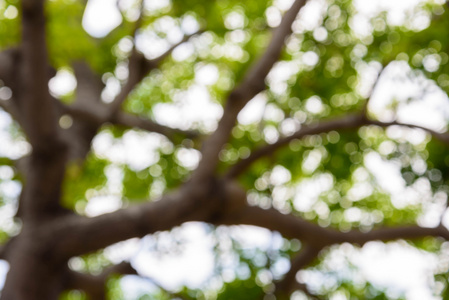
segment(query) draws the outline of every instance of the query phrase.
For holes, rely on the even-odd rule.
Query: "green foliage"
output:
[[[76,290],[73,290],[65,292],[60,296],[59,300],[87,300],[87,298],[85,294],[81,291]]]
[[[61,67],[70,65],[72,61],[79,60],[85,57],[89,57],[94,48],[93,42],[81,26],[82,15],[84,10],[84,7],[81,1],[71,1],[58,0],[54,1],[50,1],[47,7],[49,21],[47,27],[48,40],[50,41],[49,46],[50,57],[55,67]]]
[[[100,189],[106,184],[106,177],[104,170],[108,164],[107,160],[99,159],[91,153],[82,165],[75,163],[68,166],[63,188],[63,203],[66,207],[75,208],[76,203],[79,201],[86,201],[86,193],[90,190]]]
[[[19,18],[17,18],[19,11],[17,1],[3,0],[0,4],[0,49],[4,49],[9,47],[14,46],[18,43],[19,39]]]
[[[149,194],[149,189],[154,179],[149,172],[149,168],[144,169],[136,172],[132,170],[125,166],[124,171],[124,176],[123,183],[125,187],[123,194],[124,197],[131,200],[144,199],[148,198]]]
[[[113,277],[108,280],[107,284],[107,288],[106,286],[108,292],[107,295],[107,299],[112,300],[120,300],[124,299],[124,296],[122,291],[120,287],[120,281],[118,276],[114,275]]]
[[[290,135],[299,128],[361,112],[370,94],[360,92],[364,67],[370,66],[379,71],[393,61],[402,61],[412,69],[405,77],[417,84],[423,75],[430,80],[429,86],[436,86],[449,93],[449,36],[444,29],[449,28],[449,10],[434,1],[422,5],[407,15],[405,24],[393,25],[386,11],[369,17],[368,23],[373,32],[366,35],[357,34],[353,22],[358,13],[350,0],[328,0],[316,27],[311,29],[303,24],[295,24],[277,66],[291,73],[280,79],[270,73],[266,80],[267,90],[263,92],[265,110],[260,119],[250,124],[236,124],[228,143],[220,153],[219,174],[224,174],[236,163],[246,158],[258,149]],[[415,143],[402,136],[396,136],[377,126],[363,126],[362,128],[325,132],[294,139],[273,153],[252,164],[237,180],[248,190],[253,206],[270,207],[302,217],[320,226],[345,231],[356,229],[367,231],[380,227],[413,224],[425,213],[425,200],[400,205],[393,200],[394,196],[380,184],[378,176],[367,167],[366,158],[370,153],[376,153],[382,161],[397,165],[405,187],[412,189],[420,182],[429,183],[433,198],[439,192],[446,196],[449,189],[449,165],[448,146],[427,134],[421,142]],[[213,103],[224,105],[230,92],[242,81],[248,69],[262,54],[270,39],[273,25],[267,18],[269,11],[282,14],[278,1],[196,0],[171,0],[165,7],[145,11],[137,34],[152,33],[156,40],[174,44],[162,22],[169,20],[183,33],[183,21],[192,17],[205,32],[190,39],[191,53],[185,57],[170,55],[145,77],[123,104],[125,111],[145,118],[154,119],[157,104],[181,104],[189,90],[200,84],[196,75],[201,67],[212,64],[218,71],[217,81],[205,87]],[[92,150],[83,164],[70,163],[64,181],[62,203],[80,214],[91,198],[107,192],[108,178],[104,173],[110,164],[121,170],[119,193],[127,204],[148,201],[183,184],[192,172],[178,157],[179,152],[190,146],[200,150],[201,140],[189,141],[177,136],[174,142],[156,148],[157,162],[138,171],[124,162],[100,156]],[[122,44],[131,44],[135,21],[126,10],[122,11],[123,22],[102,39],[92,38],[81,26],[85,2],[80,0],[47,0],[47,36],[50,62],[55,69],[70,68],[73,62],[83,59],[104,79],[115,77],[123,84],[117,69],[127,65],[130,53]],[[248,270],[223,283],[215,292],[216,299],[260,299],[271,291],[272,283],[260,282],[261,271],[276,274],[272,266],[280,259],[293,257],[299,250],[285,247],[268,254],[259,249],[243,249],[234,240],[232,250],[238,257],[237,269]],[[323,288],[315,291],[323,300],[337,293],[349,299],[389,299],[387,291],[368,282],[358,284],[338,272],[325,269],[324,257],[320,258],[310,270],[321,272],[325,278],[335,278],[336,284],[329,289]],[[20,9],[16,0],[0,0],[0,49],[18,45],[20,37]],[[330,187],[319,191],[313,198],[309,207],[302,206],[300,185],[320,180],[324,175],[330,183]],[[96,273],[109,263],[100,252],[80,257],[84,271]],[[437,237],[408,242],[419,249],[437,254],[443,243]],[[184,287],[178,294],[186,299],[207,299],[206,291]],[[431,25],[416,29],[410,20],[417,11],[430,16]],[[123,299],[118,278],[112,278],[108,283],[109,299]],[[129,129],[109,124],[106,130],[115,141],[122,141]],[[437,273],[436,281],[443,286],[442,299],[449,299],[448,276],[446,272]],[[406,100],[391,99],[389,106],[393,111],[403,104],[421,100],[425,91]],[[143,295],[140,299],[174,299],[173,295],[160,290],[151,295]],[[70,291],[61,296],[62,300],[86,299],[85,295],[77,291]],[[213,127],[197,122],[189,128],[208,134]],[[359,197],[353,196],[354,188],[362,183],[368,192]],[[280,183],[273,179],[276,170],[283,172],[288,180]],[[0,244],[9,238],[10,232],[0,230]],[[13,125],[10,133],[15,139],[23,134]],[[0,158],[0,164],[11,166],[15,163],[9,158]],[[436,66],[426,66],[425,59],[435,59]],[[0,192],[0,203],[5,205],[7,199]],[[13,180],[20,180],[14,169]],[[222,271],[217,262],[217,274]]]
[[[238,300],[247,300],[245,299],[252,300],[260,299],[264,294],[262,287],[255,284],[255,278],[250,278],[246,280],[236,280],[232,282],[224,284],[222,291],[218,295],[217,300],[235,299]]]
[[[426,174],[429,178],[435,190],[436,189],[442,189],[449,184],[449,172],[448,168],[449,164],[449,157],[446,153],[448,152],[448,147],[439,141],[433,139],[427,144],[426,149],[428,170]]]
[[[443,287],[441,294],[443,300],[445,300],[449,299],[449,284],[448,286],[449,278],[449,274],[447,273],[443,273],[441,274],[437,274],[435,277],[436,281],[439,285]]]

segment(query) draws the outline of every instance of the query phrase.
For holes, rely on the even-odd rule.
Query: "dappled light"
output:
[[[7,300],[201,299],[205,300],[368,299],[446,299],[449,294],[449,211],[448,204],[449,182],[449,41],[447,37],[449,2],[442,0],[274,0],[260,2],[181,0],[0,0],[0,298]]]

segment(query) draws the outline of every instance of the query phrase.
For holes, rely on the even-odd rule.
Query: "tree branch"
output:
[[[380,77],[385,69],[386,65],[383,65],[381,70],[378,73],[376,79],[366,100],[364,104],[362,109],[362,113],[367,116],[368,114],[368,107],[372,97],[378,85]]]
[[[176,47],[189,40],[193,36],[201,33],[201,31],[190,35],[186,35],[181,41],[171,46],[168,50],[158,57],[154,59],[147,60],[143,54],[137,51],[138,50],[134,47],[131,54],[129,61],[129,74],[128,79],[126,83],[122,88],[120,92],[109,106],[109,110],[112,115],[118,112],[123,102],[125,101],[129,94],[134,88],[151,70],[157,68],[163,60],[171,54]]]
[[[241,84],[234,89],[228,97],[223,116],[218,125],[217,129],[203,145],[202,154],[202,159],[198,167],[191,178],[194,180],[202,180],[214,172],[218,161],[218,153],[227,141],[234,126],[238,113],[246,104],[251,99],[265,88],[264,80],[270,70],[278,59],[284,46],[285,39],[289,36],[292,31],[291,27],[299,11],[304,5],[307,0],[296,0],[285,14],[279,26],[273,32],[272,38],[265,52],[247,73]]]
[[[62,259],[78,255],[103,248],[114,243],[134,237],[140,237],[157,231],[168,230],[187,221],[203,221],[207,219],[216,206],[204,193],[204,187],[188,185],[173,193],[165,195],[158,201],[133,206],[110,213],[91,218],[76,216],[70,216],[49,223],[45,229],[50,236],[48,238],[56,243],[54,247],[54,255],[63,255]]]
[[[54,110],[48,89],[49,72],[48,55],[46,44],[45,31],[44,0],[22,0],[22,37],[21,52],[22,56],[21,73],[21,89],[19,101],[23,115],[24,129],[33,147],[34,151],[55,152],[54,145],[59,144],[57,132],[57,123]]]
[[[75,118],[86,121],[93,124],[97,124],[99,126],[104,123],[109,122],[116,125],[140,129],[161,134],[165,136],[172,141],[179,144],[179,139],[187,138],[194,139],[199,137],[199,133],[195,131],[186,131],[162,125],[151,120],[140,117],[139,116],[123,112],[119,112],[112,116],[107,116],[104,112],[104,110],[98,109],[91,110],[78,106],[64,106],[65,113],[69,114]]]
[[[104,85],[99,75],[95,74],[88,64],[83,61],[79,61],[72,64],[72,65],[77,82],[76,97],[74,105],[87,108],[91,108],[93,104],[100,104],[101,95]]]
[[[434,228],[425,228],[415,225],[399,227],[389,227],[374,229],[368,232],[362,232],[358,230],[352,230],[348,232],[341,232],[335,229],[329,228],[324,228],[304,220],[300,217],[289,214],[285,215],[274,209],[263,209],[259,207],[244,206],[237,209],[231,210],[217,218],[214,224],[227,225],[233,225],[242,224],[257,226],[280,232],[284,237],[291,238],[297,238],[307,245],[304,252],[299,254],[299,256],[293,260],[291,270],[287,273],[285,281],[278,284],[279,295],[288,295],[296,289],[301,289],[307,293],[307,288],[294,280],[294,276],[299,269],[309,264],[323,248],[334,244],[349,243],[361,245],[373,240],[387,241],[401,239],[411,240],[427,237],[440,237],[449,241],[449,232],[447,228],[441,225]],[[237,202],[241,202],[246,198],[244,195],[232,194],[232,201]]]
[[[280,24],[273,32],[272,38],[267,48],[262,56],[254,66],[249,71],[242,82],[231,94],[231,98],[238,98],[238,101],[241,102],[242,107],[257,94],[265,89],[265,85],[264,80],[273,66],[278,61],[286,39],[290,35],[292,31],[291,27],[296,18],[296,17],[300,10],[305,4],[307,0],[296,0],[288,11],[284,15]]]
[[[373,125],[385,128],[391,126],[402,126],[419,129],[426,131],[433,137],[442,142],[449,145],[449,133],[440,133],[428,128],[417,125],[403,123],[395,121],[391,122],[382,122],[375,120],[369,120],[363,113],[358,115],[350,115],[340,118],[332,120],[313,123],[303,127],[292,135],[287,137],[281,138],[277,142],[260,147],[254,151],[246,158],[239,161],[230,168],[225,177],[228,178],[234,178],[242,174],[253,163],[259,159],[273,153],[277,150],[287,145],[293,140],[302,138],[306,136],[329,132],[335,130],[339,130],[356,129],[362,126]]]
[[[322,248],[334,244],[338,244],[346,242],[355,244],[362,245],[369,241],[377,240],[386,241],[398,239],[416,239],[428,236],[439,237],[449,240],[449,231],[443,226],[432,228],[426,228],[415,225],[403,227],[389,227],[372,230],[368,232],[362,232],[358,230],[352,230],[348,232],[341,232],[337,230],[329,228],[324,228],[292,215],[285,215],[274,209],[263,209],[259,207],[247,207],[228,215],[218,222],[225,225],[245,224],[257,226],[280,232],[284,236],[288,238],[296,238],[305,242],[317,248]]]
[[[271,154],[280,148],[287,145],[290,142],[295,139],[300,139],[308,135],[312,135],[337,130],[357,128],[364,125],[367,125],[369,122],[362,113],[357,115],[351,115],[329,121],[313,123],[303,127],[292,135],[280,139],[275,143],[264,146],[252,152],[250,156],[237,162],[228,172],[226,175],[227,178],[235,178],[244,172],[252,163],[261,158]]]
[[[0,259],[5,259],[6,257],[7,248],[6,245],[0,245]]]
[[[48,62],[47,55],[44,8],[44,0],[22,0],[22,41],[20,49],[20,63],[17,67],[20,73],[17,77],[18,81],[13,91],[20,116],[20,123],[33,148],[29,162],[29,171],[26,176],[22,197],[23,210],[23,217],[27,216],[31,220],[41,219],[45,216],[59,214],[62,210],[59,204],[62,181],[64,176],[67,148],[60,138],[55,106],[48,90],[48,83],[52,70]]]
[[[382,122],[375,120],[368,120],[367,124],[365,125],[375,125],[381,127],[398,126],[402,126],[411,128],[420,129],[428,133],[434,138],[440,141],[441,142],[449,145],[449,132],[440,133],[431,129],[422,126],[411,124],[404,123],[396,121],[388,122]]]
[[[299,239],[311,247],[302,258],[291,265],[296,266],[306,265],[314,253],[327,246],[347,242],[362,245],[369,241],[375,240],[416,239],[428,236],[439,237],[449,240],[449,232],[443,225],[436,228],[424,228],[416,226],[377,229],[367,232],[362,232],[355,230],[344,232],[329,228],[323,228],[291,214],[285,215],[274,209],[246,206],[246,193],[234,183],[224,181],[216,183],[209,188],[191,183],[187,184],[176,192],[165,196],[160,201],[134,206],[111,213],[92,218],[88,218],[77,216],[69,216],[47,223],[41,230],[41,234],[47,237],[42,239],[51,241],[52,245],[49,255],[57,260],[63,260],[73,256],[103,248],[116,242],[134,237],[140,237],[157,231],[168,230],[187,221],[200,221],[223,225],[230,225],[243,224],[257,226],[280,232],[284,237]],[[216,190],[217,186],[221,186],[223,190]]]
[[[399,227],[389,227],[374,229],[368,232],[363,232],[356,230],[352,230],[348,232],[344,233],[340,233],[339,239],[338,243],[342,243],[346,242],[355,244],[362,245],[370,241],[378,240],[383,241],[389,241],[399,239],[417,239],[429,236],[436,237],[440,237],[446,240],[449,240],[449,232],[447,228],[442,225],[432,228],[428,228],[422,227],[415,225]]]
[[[139,237],[159,231],[169,230],[188,221],[196,221],[213,223],[220,219],[222,215],[226,215],[235,211],[240,211],[246,202],[246,193],[234,182],[215,180],[200,184],[188,182],[177,190],[165,195],[161,199],[121,209],[117,211],[91,218],[74,215],[70,215],[50,221],[41,228],[42,239],[52,244],[51,251],[48,255],[62,261],[71,257],[97,250],[118,242],[135,237]]]
[[[217,220],[218,224],[229,225],[244,224],[257,226],[266,228],[272,231],[277,231],[287,238],[296,238],[316,247],[320,248],[333,243],[338,243],[338,238],[334,236],[340,233],[339,231],[327,229],[318,226],[293,215],[285,215],[274,209],[270,209],[266,210],[259,207],[244,206],[245,207],[230,214],[224,215],[222,219]]]
[[[310,245],[305,245],[304,249],[297,255],[291,260],[291,265],[290,269],[284,277],[284,278],[277,282],[275,291],[278,298],[283,299],[282,297],[287,298],[294,290],[298,288],[302,290],[307,294],[310,295],[310,292],[303,286],[298,286],[301,285],[297,282],[296,277],[297,272],[305,267],[315,260],[317,256],[321,250],[321,248],[317,248]]]
[[[77,272],[69,270],[67,272],[65,286],[66,289],[76,289],[85,291],[89,298],[93,300],[106,300],[106,289],[107,281],[111,275],[115,274],[120,275],[136,275],[137,271],[133,268],[129,262],[121,262],[120,264],[114,265],[107,268],[99,275],[95,275]]]
[[[127,127],[132,127],[141,129],[162,134],[175,143],[179,142],[179,138],[188,138],[193,139],[198,137],[199,133],[195,131],[185,131],[161,125],[150,120],[139,117],[131,114],[120,112],[111,121],[113,124],[126,126]]]
[[[82,158],[88,150],[91,141],[97,129],[103,124],[107,122],[130,127],[134,127],[159,133],[164,135],[175,142],[184,137],[193,138],[197,136],[197,133],[193,132],[177,130],[128,114],[119,111],[121,105],[128,95],[134,88],[146,75],[151,69],[155,68],[180,44],[186,41],[193,35],[188,35],[182,40],[156,59],[148,60],[134,48],[129,63],[129,76],[128,81],[114,101],[109,106],[100,101],[102,89],[104,85],[98,75],[95,74],[86,63],[82,62],[73,63],[73,66],[77,80],[77,92],[75,104],[68,106],[62,105],[62,112],[69,114],[74,118],[74,123],[70,131],[72,133],[76,131],[74,135],[76,144],[70,147],[78,149],[74,155],[70,155],[76,158]],[[68,142],[73,141],[72,137]],[[84,146],[81,149],[78,145]]]
[[[9,86],[13,85],[16,76],[15,75],[17,64],[18,59],[19,61],[20,51],[18,48],[10,48],[0,52],[0,79],[8,86]]]

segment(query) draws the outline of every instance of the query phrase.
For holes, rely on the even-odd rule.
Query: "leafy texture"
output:
[[[383,1],[374,1],[370,10],[363,1],[335,0],[254,1],[218,0],[119,1],[111,8],[121,22],[102,37],[92,37],[86,21],[92,0],[0,0],[0,231],[0,257],[10,266],[0,299],[28,300],[33,299],[129,299],[128,292],[136,299],[296,299],[302,296],[312,299],[408,299],[417,287],[404,288],[383,283],[367,275],[368,251],[376,247],[378,253],[399,247],[406,253],[413,253],[435,266],[421,277],[431,278],[420,291],[427,297],[448,298],[448,263],[447,194],[449,190],[448,121],[449,62],[448,7],[446,1],[428,0],[394,11]],[[176,288],[149,276],[139,256],[157,257],[154,263],[186,254],[195,234],[213,258],[200,257],[211,266],[202,283],[180,282]],[[145,282],[145,291],[128,291],[123,275],[134,282]],[[134,253],[117,258],[117,253],[133,244]],[[103,24],[101,11],[96,11],[93,24]],[[176,274],[182,270],[181,265],[167,271]]]

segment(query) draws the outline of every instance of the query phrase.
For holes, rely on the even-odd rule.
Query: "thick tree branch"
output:
[[[279,26],[273,32],[272,38],[267,48],[261,58],[250,68],[242,82],[232,91],[227,100],[223,116],[219,123],[217,130],[206,141],[203,146],[202,153],[202,159],[197,169],[193,175],[193,180],[202,180],[214,172],[218,161],[218,154],[229,138],[231,131],[235,124],[238,113],[246,104],[250,100],[257,94],[265,89],[265,78],[273,66],[278,60],[284,45],[285,39],[290,35],[292,31],[291,27],[299,11],[304,5],[307,0],[296,0],[285,14]]]
[[[23,64],[22,59],[23,55],[20,48],[14,47],[15,48],[10,48],[0,52],[0,85],[4,85],[10,88],[13,93],[13,97],[6,101],[0,100],[0,106],[12,116],[17,121],[23,126],[24,126],[26,120],[22,114],[21,109],[23,109],[19,102],[20,95],[23,90],[21,87],[22,83],[21,70]],[[47,70],[49,78],[54,74],[54,70],[49,66]]]
[[[212,180],[211,182],[200,184],[188,182],[177,190],[164,196],[160,200],[128,207],[112,213],[105,214],[92,218],[71,215],[50,221],[41,228],[43,239],[47,239],[52,245],[49,255],[57,260],[63,260],[78,255],[100,249],[123,240],[135,237],[139,237],[159,231],[169,230],[188,221],[198,221],[214,223],[224,215],[240,210],[246,203],[246,194],[235,182]]]
[[[88,64],[83,61],[79,61],[72,64],[77,83],[75,105],[87,108],[91,108],[93,104],[98,104],[101,99],[101,95],[104,85],[99,75],[95,74]]]
[[[187,221],[205,221],[214,209],[214,201],[208,201],[203,187],[187,185],[176,192],[168,194],[157,201],[133,206],[111,213],[92,218],[88,218],[77,216],[70,216],[63,219],[50,222],[45,230],[53,236],[54,245],[54,255],[61,255],[67,258],[103,248],[114,243],[134,237],[140,237],[157,231],[168,230]]]
[[[22,0],[22,37],[21,52],[22,56],[21,73],[21,89],[19,101],[23,115],[24,129],[35,151],[55,152],[54,145],[59,143],[57,137],[57,122],[55,115],[48,88],[48,81],[50,77],[45,32],[44,0]]]
[[[44,155],[33,151],[27,161],[28,165],[26,167],[28,171],[25,177],[24,188],[21,196],[19,209],[23,218],[27,217],[31,227],[32,225],[31,220],[52,216],[56,216],[65,211],[60,205],[60,199],[62,183],[65,173],[65,165],[66,161],[65,148],[58,148],[56,147],[52,150],[60,151],[53,155]]]
[[[19,48],[10,48],[0,52],[0,79],[8,86],[13,85],[16,77],[16,73],[17,61],[19,60],[20,52]]]
[[[17,109],[18,119],[33,148],[29,162],[29,171],[26,175],[20,210],[31,220],[55,213],[60,213],[60,193],[66,158],[66,148],[58,134],[58,126],[56,114],[56,107],[49,93],[48,84],[52,69],[48,63],[45,30],[44,0],[22,0],[22,41],[19,49],[20,53],[14,56],[12,62],[18,64],[13,66],[18,73],[13,75],[12,87],[14,95],[14,105]]]

